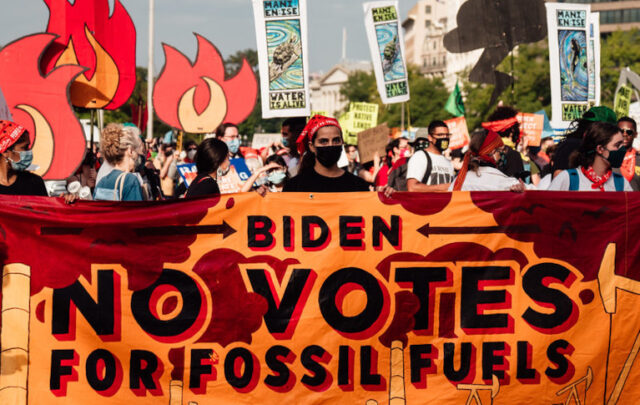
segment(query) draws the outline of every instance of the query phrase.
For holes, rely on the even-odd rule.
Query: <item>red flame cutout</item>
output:
[[[71,98],[74,105],[90,108],[103,108],[111,110],[118,108],[128,100],[134,90],[136,79],[136,31],[132,19],[119,0],[115,0],[113,14],[109,16],[109,0],[76,0],[73,5],[67,0],[43,0],[51,11],[47,31],[61,36],[48,48],[42,63],[43,71],[50,72],[56,65],[74,63],[74,52],[76,64],[89,68],[73,85],[71,91]]]
[[[248,62],[244,60],[241,68],[235,77],[225,80],[225,70],[222,57],[214,45],[202,36],[195,34],[198,42],[198,55],[194,64],[182,53],[167,44],[163,44],[165,55],[165,65],[154,87],[153,103],[157,116],[169,126],[192,133],[211,133],[223,122],[241,123],[250,115],[256,103],[258,87],[256,78]]]
[[[40,167],[36,172],[46,179],[64,179],[73,174],[82,161],[86,146],[84,132],[69,103],[68,94],[71,83],[83,72],[84,68],[79,66],[63,66],[55,69],[43,77],[39,68],[40,58],[46,48],[57,37],[52,34],[35,34],[17,40],[5,46],[0,52],[0,85],[12,114],[14,121],[26,127],[33,138],[34,163]]]

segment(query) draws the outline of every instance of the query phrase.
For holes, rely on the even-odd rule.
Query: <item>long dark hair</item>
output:
[[[209,138],[202,141],[198,147],[195,158],[196,167],[200,175],[208,175],[215,172],[228,156],[229,151],[225,142],[215,138]]]
[[[472,171],[477,173],[480,166],[486,164],[472,155],[477,154],[478,154],[485,140],[488,133],[486,130],[483,129],[479,130],[475,130],[470,136],[469,150],[466,153],[471,155],[469,162],[468,170]]]
[[[580,166],[584,167],[588,167],[592,165],[595,159],[597,146],[606,146],[616,134],[620,132],[620,129],[615,125],[604,122],[593,122],[586,132],[578,150],[573,152],[570,158],[570,167],[575,168]]]

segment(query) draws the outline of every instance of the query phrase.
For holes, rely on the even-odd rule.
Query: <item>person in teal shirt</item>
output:
[[[140,150],[142,149],[142,143],[139,137],[134,135],[129,131],[124,131],[122,125],[118,124],[108,124],[101,133],[101,149],[106,161],[115,168],[110,173],[99,181],[95,188],[94,195],[94,200],[115,201],[143,201],[141,183],[137,176],[133,174]]]

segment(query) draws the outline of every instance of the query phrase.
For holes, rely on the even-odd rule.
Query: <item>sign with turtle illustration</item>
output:
[[[600,67],[600,53],[598,15],[590,13],[590,5],[582,4],[546,3],[549,38],[552,102],[552,126],[565,129],[574,120],[581,117],[584,112],[593,105],[599,104],[600,84],[598,79]]]
[[[308,77],[306,0],[269,1],[265,0],[253,0],[254,14],[256,25],[256,33],[261,81],[261,89],[263,118],[285,117],[292,116],[308,116],[310,112],[310,94]]]
[[[409,101],[408,75],[404,58],[404,43],[400,26],[397,1],[378,1],[364,4],[365,22],[378,88],[383,103],[388,104]]]

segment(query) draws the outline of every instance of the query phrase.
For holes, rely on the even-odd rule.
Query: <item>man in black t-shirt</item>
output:
[[[33,154],[29,147],[30,141],[29,135],[26,129],[20,125],[9,121],[0,120],[0,194],[11,195],[21,195],[48,196],[44,182],[41,177],[25,170],[30,166],[33,159]]]
[[[315,115],[309,122],[301,134],[297,141],[298,150],[303,156],[299,174],[288,181],[283,190],[287,192],[336,192],[369,191],[369,185],[362,179],[338,167],[337,163],[342,152],[343,144],[342,131],[336,119]]]

